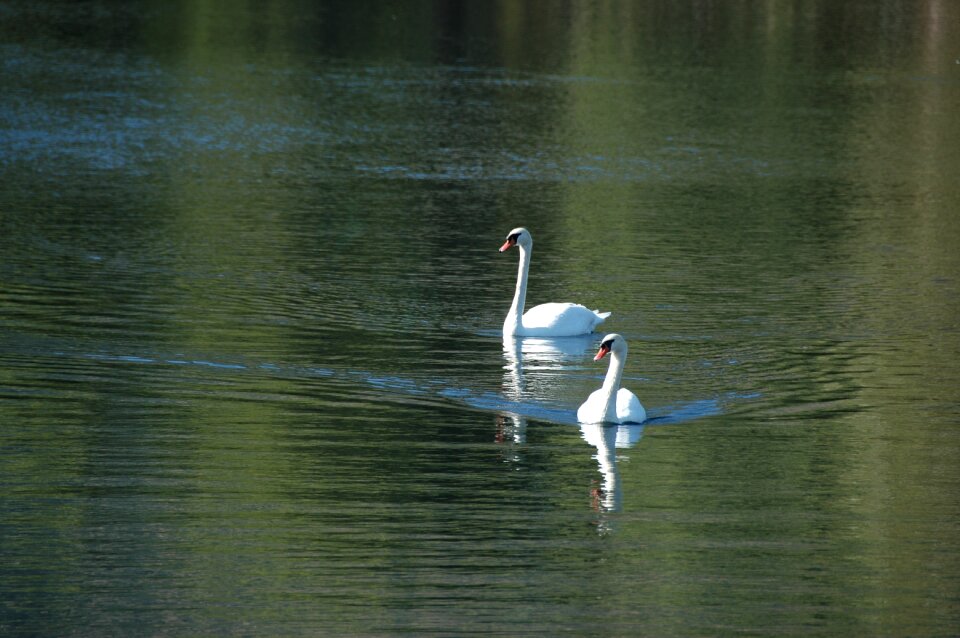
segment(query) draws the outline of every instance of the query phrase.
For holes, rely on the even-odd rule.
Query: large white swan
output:
[[[577,410],[577,420],[582,423],[642,423],[646,418],[646,411],[634,393],[620,386],[624,366],[628,349],[626,340],[620,334],[608,334],[603,339],[599,350],[594,359],[596,361],[601,359],[609,353],[611,357],[607,373],[601,388],[591,393],[587,399]]]
[[[553,337],[572,336],[590,333],[594,328],[605,320],[611,313],[591,310],[581,304],[552,302],[538,305],[524,312],[529,267],[533,241],[529,231],[521,226],[510,231],[505,242],[499,250],[503,252],[516,245],[519,249],[520,255],[517,282],[512,304],[503,324],[503,335]]]

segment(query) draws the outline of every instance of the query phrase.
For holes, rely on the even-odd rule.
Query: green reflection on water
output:
[[[681,6],[674,3],[280,3],[228,8],[219,3],[146,3],[93,9],[8,4],[4,115],[3,280],[2,445],[4,593],[0,627],[36,634],[77,626],[303,634],[449,631],[619,633],[945,633],[956,627],[958,260],[956,8],[933,0],[908,7],[896,2]],[[531,419],[516,442],[498,432],[493,415],[441,397],[432,388],[497,392],[505,381],[497,328],[508,303],[515,265],[494,253],[504,231],[522,222],[538,237],[530,294],[537,300],[572,298],[615,311],[611,326],[631,337],[631,386],[654,408],[735,395],[720,416],[648,430],[637,446],[616,452],[622,505],[605,512],[597,461],[575,428]],[[537,394],[573,409],[603,370],[573,359],[549,370],[528,366],[520,400]]]

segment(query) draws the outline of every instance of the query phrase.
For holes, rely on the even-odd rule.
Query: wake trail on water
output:
[[[350,369],[338,370],[330,367],[286,365],[266,362],[222,361],[201,356],[169,355],[150,356],[64,349],[57,349],[48,353],[55,358],[79,359],[94,365],[144,366],[186,370],[203,375],[250,373],[297,381],[321,380],[337,385],[338,398],[346,399],[353,394],[362,395],[363,401],[416,403],[426,405],[461,405],[478,411],[502,413],[559,424],[577,425],[576,404],[568,407],[549,405],[533,400],[510,398],[496,392],[475,390],[445,379],[416,379],[397,375]],[[757,397],[729,392],[723,396],[694,399],[669,405],[649,407],[646,425],[676,425],[726,413],[737,403]],[[164,377],[164,381],[170,383],[195,383],[198,379],[192,374],[188,378]],[[310,388],[284,395],[309,400]],[[274,398],[276,394],[256,393],[260,396]],[[203,394],[217,393],[217,388],[208,389]]]

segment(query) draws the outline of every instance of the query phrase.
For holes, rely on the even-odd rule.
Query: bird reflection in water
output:
[[[619,511],[622,507],[622,492],[617,464],[617,449],[631,448],[642,438],[644,426],[639,424],[581,424],[581,437],[597,449],[596,457],[601,478],[600,486],[590,490],[594,508],[599,512],[608,512]]]
[[[502,386],[503,394],[507,401],[505,413],[497,414],[495,440],[499,444],[511,444],[515,450],[526,441],[526,416],[538,415],[553,419],[559,410],[548,408],[550,403],[555,403],[563,380],[571,361],[578,360],[594,345],[595,335],[557,338],[535,337],[515,337],[507,334],[503,337],[504,373]],[[516,452],[509,455],[510,460],[518,460]]]
[[[584,356],[596,343],[596,335],[584,335],[573,337],[550,338],[542,337],[523,337],[503,336],[504,367],[505,372],[503,386],[505,396],[510,400],[518,402],[555,403],[571,365],[582,365]]]
[[[503,389],[504,394],[510,401],[518,403],[522,401],[523,387],[523,374],[519,341],[513,337],[504,337],[503,349],[505,359]],[[507,457],[507,461],[518,462],[520,458],[515,448],[525,443],[526,419],[518,414],[497,414],[496,419],[496,426],[495,441],[499,444],[512,443],[513,450]]]

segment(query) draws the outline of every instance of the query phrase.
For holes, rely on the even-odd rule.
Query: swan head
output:
[[[599,350],[594,358],[595,361],[599,361],[604,357],[611,352],[621,357],[627,354],[627,342],[620,334],[612,333],[603,337]]]
[[[510,231],[507,236],[504,244],[500,247],[499,252],[503,252],[514,246],[519,244],[522,248],[529,249],[532,245],[532,237],[527,229],[523,227],[517,227]]]

